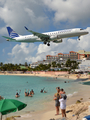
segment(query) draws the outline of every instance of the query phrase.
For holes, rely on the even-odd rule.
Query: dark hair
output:
[[[57,89],[60,89],[60,87],[57,87]]]
[[[66,94],[63,98],[64,98],[65,101],[67,98]]]
[[[64,89],[60,89],[60,91],[64,91]]]
[[[65,101],[67,98],[66,94],[61,94],[61,96]]]

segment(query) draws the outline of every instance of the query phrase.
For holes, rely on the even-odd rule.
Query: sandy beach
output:
[[[82,120],[83,117],[90,114],[90,112],[88,108],[90,105],[90,96],[89,94],[90,90],[90,86],[84,85],[81,84],[81,86],[78,92],[79,93],[76,93],[72,96],[68,97],[67,102],[67,110],[66,108],[67,114],[67,120]],[[37,113],[31,112],[24,115],[19,115],[22,117],[15,117],[16,120],[49,120],[54,118],[56,120],[61,120],[62,116],[61,118],[61,113],[60,111],[60,115],[55,116],[55,110],[54,101],[53,101],[46,103],[46,107],[47,106],[45,110],[40,112],[35,112]],[[63,78],[66,80],[66,79],[71,80],[77,80],[77,74],[65,74],[67,75],[63,74],[59,75],[43,74],[5,74],[8,75],[13,75],[28,76],[35,76],[48,77]],[[90,75],[88,75],[84,74],[86,75],[81,75],[80,74],[79,79],[82,79],[86,81],[86,80],[89,81],[90,81],[89,76]],[[76,101],[79,100],[82,102],[77,104],[76,105]],[[4,74],[0,74],[1,75],[6,75]],[[53,99],[53,96],[52,97]],[[82,112],[79,112],[80,111]]]
[[[89,94],[90,90],[89,86],[83,86],[83,88],[81,84],[81,88],[82,87],[79,92],[75,94],[71,97],[70,96],[67,100],[67,109],[66,107],[67,115],[67,120],[82,120],[83,117],[89,115],[90,113],[89,109],[88,109],[90,105],[90,96]],[[26,114],[26,117],[25,115],[21,115],[21,117],[19,118],[15,118],[18,120],[49,120],[54,118],[56,120],[61,120],[62,116],[61,115],[61,111],[59,116],[58,114],[56,117],[55,112],[56,114],[55,110],[54,101],[46,104],[47,108],[47,109],[43,111],[38,113],[38,112],[36,113]],[[77,104],[76,105],[76,101],[79,100],[82,102]],[[82,97],[82,101],[81,99]]]

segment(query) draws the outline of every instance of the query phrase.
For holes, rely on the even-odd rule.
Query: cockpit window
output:
[[[82,30],[84,29],[79,29]]]

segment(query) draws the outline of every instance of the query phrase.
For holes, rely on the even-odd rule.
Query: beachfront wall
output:
[[[48,72],[42,71],[33,71],[33,74],[47,74],[51,75],[49,74],[53,75],[57,75],[68,74],[68,72],[66,71],[46,71]]]

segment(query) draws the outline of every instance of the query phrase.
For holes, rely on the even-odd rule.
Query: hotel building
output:
[[[79,52],[71,51],[70,50],[69,54],[57,53],[59,54],[55,56],[49,55],[46,56],[46,60],[65,60],[69,59],[72,60],[76,60],[74,61],[78,60],[78,61],[83,59],[84,58],[90,59],[90,52],[89,52],[82,50],[77,51]]]
[[[55,56],[49,55],[46,56],[46,60],[36,62],[31,64],[30,67],[33,68],[37,67],[39,64],[44,64],[45,65],[50,64],[54,61],[57,61],[55,62],[62,64],[60,63],[64,63],[65,64],[68,59],[76,61],[81,63],[84,57],[85,58],[88,60],[90,60],[90,52],[89,52],[82,50],[77,51],[79,52],[71,51],[67,54],[59,53]]]

